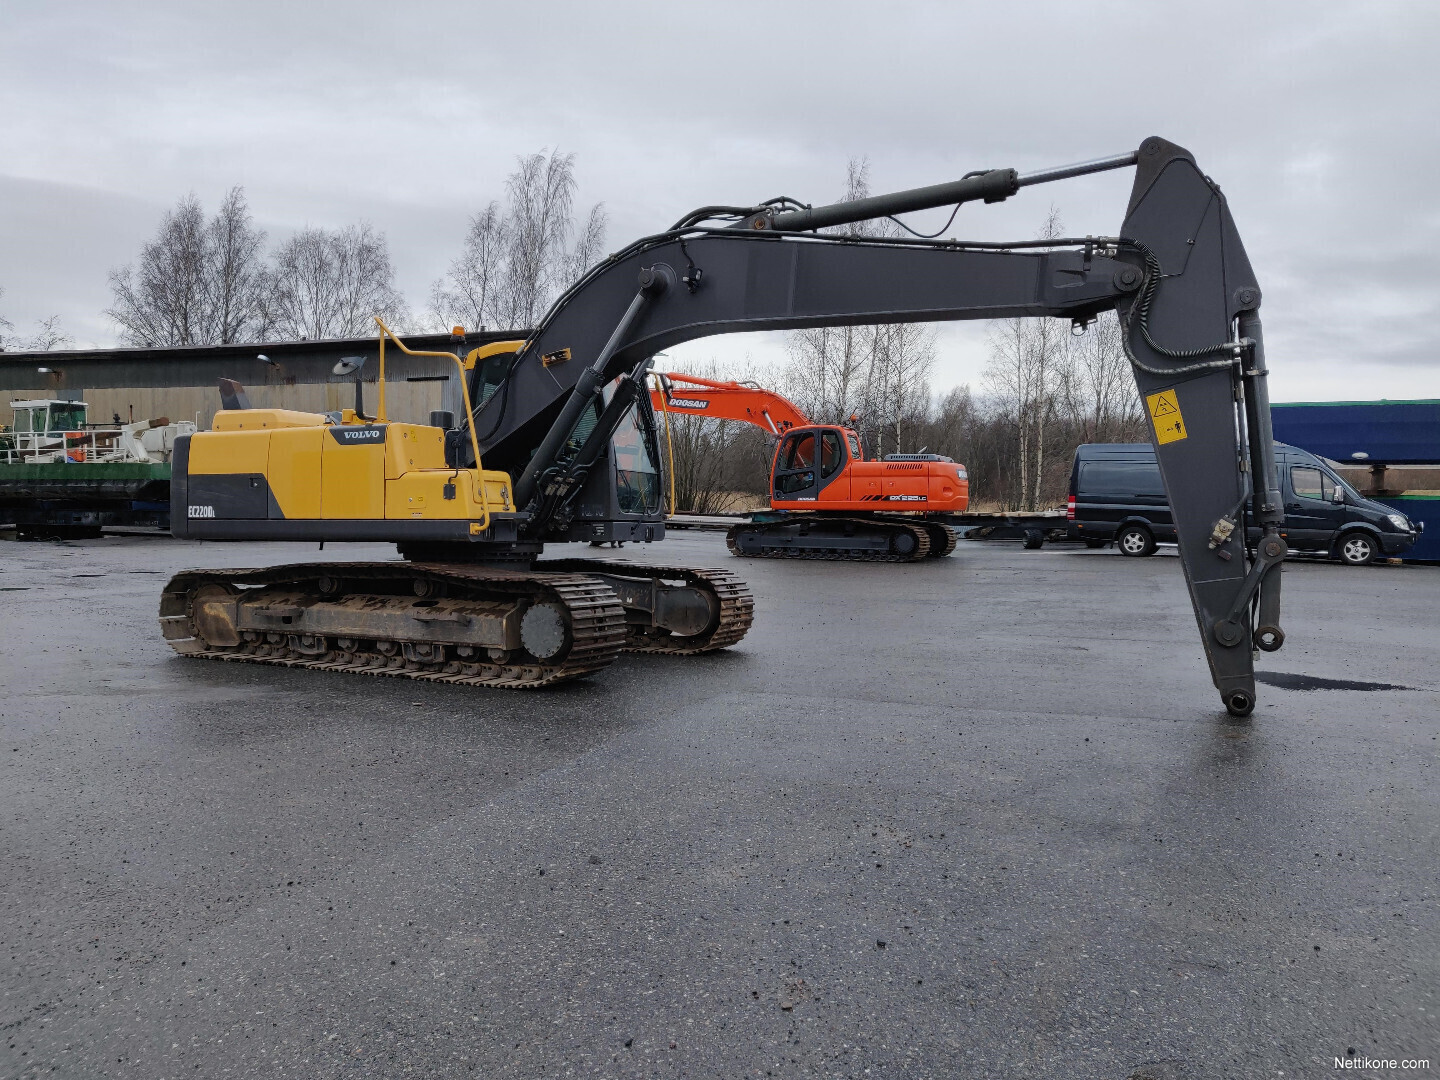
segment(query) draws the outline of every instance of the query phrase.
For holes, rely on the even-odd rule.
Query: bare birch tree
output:
[[[120,325],[122,340],[131,345],[197,345],[259,340],[264,335],[269,281],[261,256],[264,233],[254,228],[242,188],[236,187],[227,192],[216,215],[207,222],[199,200],[192,192],[164,215],[156,238],[144,246],[137,264],[113,270],[109,279],[115,302],[106,313]]]
[[[574,155],[554,151],[521,157],[506,183],[507,197],[504,208],[494,201],[472,218],[460,255],[450,266],[446,276],[432,286],[430,302],[435,319],[443,325],[485,326],[520,329],[534,327],[556,295],[602,256],[607,221],[603,204],[594,205],[577,231],[574,218],[575,191]]]
[[[228,191],[215,215],[207,225],[202,276],[209,312],[207,336],[215,343],[223,344],[263,340],[267,332],[268,299],[271,288],[270,276],[262,260],[261,251],[266,234],[254,227],[242,187],[236,186]]]
[[[137,264],[113,270],[109,277],[115,305],[105,312],[121,325],[121,339],[131,345],[165,346],[207,344],[209,336],[205,266],[206,226],[202,206],[193,191],[163,216],[157,238],[144,246]]]
[[[991,360],[985,372],[985,382],[1002,407],[1013,419],[1017,449],[1018,509],[1032,510],[1041,502],[1045,478],[1047,433],[1055,416],[1056,396],[1067,377],[1069,358],[1069,322],[1048,318],[1019,318],[991,323]],[[1052,206],[1036,239],[1056,239],[1062,235],[1063,227],[1058,210]]]
[[[904,427],[906,420],[924,416],[930,403],[929,378],[935,358],[935,336],[932,328],[924,324],[901,323],[869,327],[872,346],[872,368],[875,374],[876,390],[867,415],[875,433],[875,453],[883,457],[885,434],[892,436],[892,452],[905,452]]]
[[[498,202],[493,202],[471,218],[460,256],[452,263],[446,276],[432,286],[431,307],[444,326],[462,325],[474,328],[503,325],[501,296],[504,286],[506,237],[505,222]]]
[[[815,421],[825,423],[849,423],[852,416],[868,415],[873,410],[875,386],[874,371],[874,328],[853,326],[811,328],[792,332],[787,337],[787,349],[791,362],[785,373],[785,391]],[[870,196],[868,159],[861,157],[848,160],[845,189],[840,201],[853,201]],[[832,233],[860,237],[880,234],[886,231],[876,221],[863,221],[826,231]]]
[[[308,227],[295,235],[275,252],[274,283],[270,320],[277,337],[308,340],[369,335],[374,329],[373,318],[377,315],[396,327],[406,319],[405,302],[394,286],[394,274],[385,237],[365,223],[334,231]]]
[[[1070,360],[1059,388],[1065,414],[1074,424],[1078,442],[1119,442],[1143,439],[1146,433],[1138,394],[1130,365],[1121,342],[1122,329],[1115,312],[1104,312],[1087,330],[1083,336],[1070,342]]]

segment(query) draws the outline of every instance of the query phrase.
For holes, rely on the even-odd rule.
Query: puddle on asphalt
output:
[[[1256,671],[1255,676],[1257,681],[1282,689],[1303,691],[1322,690],[1383,691],[1388,690],[1416,690],[1420,688],[1388,683],[1328,678],[1290,673]]]

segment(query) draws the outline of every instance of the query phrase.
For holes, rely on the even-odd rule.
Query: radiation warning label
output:
[[[1147,407],[1155,430],[1157,443],[1161,445],[1188,438],[1175,389],[1170,389],[1146,396]]]

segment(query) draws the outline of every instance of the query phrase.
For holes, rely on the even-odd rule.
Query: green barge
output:
[[[99,536],[104,526],[127,526],[169,531],[170,452],[176,437],[194,432],[194,423],[171,424],[166,418],[105,427],[88,424],[87,403],[42,399],[10,402],[16,416],[13,429],[0,431],[0,526],[14,526],[18,539],[73,539]]]

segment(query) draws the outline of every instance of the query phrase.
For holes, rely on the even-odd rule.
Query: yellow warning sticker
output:
[[[1146,401],[1156,435],[1157,443],[1161,445],[1187,438],[1183,417],[1180,410],[1175,389],[1170,389],[1146,396]]]

